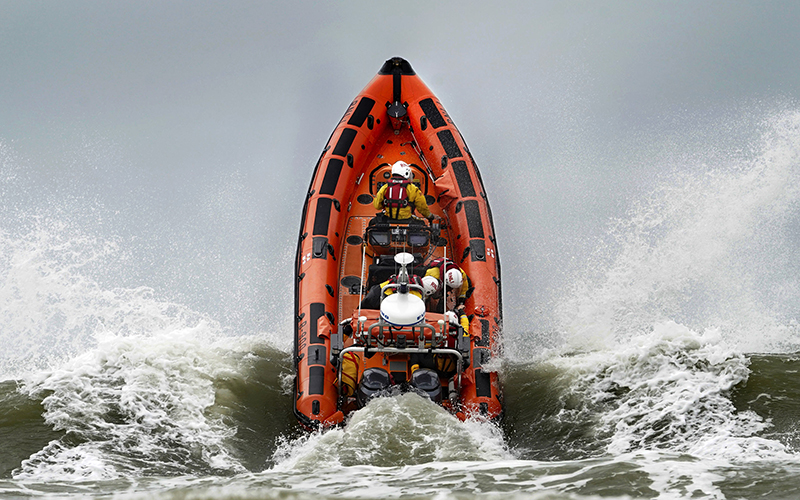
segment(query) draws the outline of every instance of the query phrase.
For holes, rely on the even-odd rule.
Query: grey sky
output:
[[[267,299],[264,288],[291,286],[291,277],[283,269],[291,261],[302,201],[316,158],[349,102],[390,56],[404,56],[442,101],[469,144],[479,164],[495,214],[506,285],[507,325],[523,330],[529,319],[523,309],[547,307],[547,289],[558,285],[573,258],[587,254],[611,217],[620,216],[637,196],[651,188],[664,156],[687,154],[703,140],[720,145],[751,129],[719,132],[719,123],[757,111],[792,105],[800,89],[799,2],[690,1],[340,2],[77,1],[41,2],[0,0],[0,144],[13,152],[5,167],[24,170],[31,203],[63,203],[85,215],[93,202],[109,212],[97,230],[129,242],[131,256],[109,280],[120,286],[148,285],[238,325],[264,327],[259,304]],[[247,311],[236,311],[242,295],[252,301]],[[523,171],[522,183],[512,172]]]

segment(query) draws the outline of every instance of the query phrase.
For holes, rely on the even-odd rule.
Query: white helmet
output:
[[[422,278],[422,283],[424,294],[426,297],[430,296],[434,294],[438,291],[440,287],[439,280],[432,276],[426,276]]]
[[[411,180],[412,172],[411,167],[404,161],[401,160],[396,162],[392,165],[391,172],[391,176],[397,175],[407,180]]]
[[[447,287],[455,289],[462,287],[462,276],[460,271],[456,269],[450,269],[445,273],[445,277],[444,281]]]

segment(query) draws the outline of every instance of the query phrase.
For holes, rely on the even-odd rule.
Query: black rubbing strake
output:
[[[324,344],[324,340],[318,336],[317,324],[320,317],[324,316],[325,312],[325,304],[316,302],[309,305],[309,326],[310,336],[309,340],[310,344]]]
[[[478,345],[485,346],[490,346],[490,334],[491,336],[490,321],[483,319],[480,320],[481,326],[481,339],[477,343]]]
[[[451,131],[449,130],[444,130],[437,133],[437,135],[444,149],[447,156],[451,159],[455,158],[462,157],[462,153]]]
[[[323,345],[310,345],[307,350],[307,360],[309,365],[318,365],[325,366],[327,363],[326,347]]]
[[[363,97],[356,108],[347,124],[357,127],[361,127],[372,109],[375,103],[373,99],[367,97]]]
[[[462,197],[474,197],[476,193],[472,182],[466,162],[462,160],[451,162]]]
[[[479,206],[477,200],[467,200],[463,202],[469,231],[470,238],[484,238],[484,231]]]
[[[309,369],[309,395],[320,395],[324,394],[325,378],[325,368],[321,366],[311,366]]]
[[[472,352],[472,367],[476,369],[480,369],[483,365],[491,359],[491,354],[488,348],[474,348]]]
[[[328,163],[320,190],[320,194],[329,195],[334,195],[343,164],[342,160],[334,158],[331,158]]]
[[[482,366],[491,359],[491,354],[489,350],[485,348],[477,348],[473,350],[473,365],[475,377],[476,389],[476,397],[491,397],[491,383],[490,374],[483,371]]]
[[[491,397],[491,385],[490,374],[486,373],[482,370],[475,370],[476,397]]]
[[[339,138],[332,154],[343,157],[346,156],[356,136],[357,132],[355,129],[346,128],[342,132]]]
[[[317,203],[314,222],[313,235],[328,235],[328,230],[332,203],[332,199],[328,198],[318,198]]]
[[[433,99],[429,98],[428,99],[422,100],[419,104],[423,112],[427,118],[430,124],[434,128],[438,128],[446,125],[446,122],[439,111]]]

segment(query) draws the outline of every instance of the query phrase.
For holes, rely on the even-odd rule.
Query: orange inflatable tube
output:
[[[373,79],[350,104],[324,148],[314,170],[303,209],[296,258],[294,365],[295,369],[294,412],[302,426],[310,429],[342,423],[349,413],[361,407],[372,389],[364,374],[368,373],[379,382],[427,394],[462,420],[472,415],[497,420],[503,413],[503,397],[497,372],[485,368],[490,359],[499,355],[502,323],[500,266],[491,211],[477,165],[462,137],[438,99],[415,73],[407,61],[395,57],[387,61]],[[428,262],[443,255],[455,262],[469,277],[472,287],[464,305],[469,324],[468,333],[447,321],[443,300],[435,311],[428,304],[420,322],[409,326],[388,323],[382,309],[363,309],[362,301],[371,288],[391,274],[402,277],[403,273],[423,275]],[[414,183],[424,195],[431,212],[441,218],[441,225],[424,222],[398,223],[377,218],[373,202],[379,188],[389,179],[392,164],[400,159],[411,166]],[[422,366],[440,388],[418,389]]]

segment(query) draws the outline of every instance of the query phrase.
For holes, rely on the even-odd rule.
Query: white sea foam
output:
[[[29,217],[29,226],[0,234],[0,314],[5,345],[0,363],[4,377],[20,380],[20,391],[42,400],[45,422],[57,431],[65,431],[65,438],[54,441],[23,462],[15,474],[19,479],[62,480],[68,477],[99,480],[142,474],[149,470],[182,471],[200,468],[225,471],[240,471],[244,468],[229,455],[225,442],[236,430],[224,423],[221,416],[208,411],[215,403],[214,379],[226,370],[232,370],[237,347],[248,351],[254,342],[248,337],[231,338],[217,322],[182,305],[159,299],[150,287],[104,289],[91,277],[91,266],[103,265],[107,258],[119,250],[114,243],[84,234],[78,227],[48,217]]]
[[[228,442],[236,431],[223,409],[215,405],[220,394],[214,386],[215,380],[239,373],[241,356],[275,337],[283,348],[287,341],[274,332],[272,336],[242,336],[222,327],[217,321],[182,304],[158,296],[154,289],[144,286],[130,288],[101,285],[97,278],[111,265],[127,258],[117,240],[86,229],[81,216],[73,217],[59,204],[46,201],[40,206],[11,203],[25,187],[24,171],[9,149],[0,147],[0,186],[5,204],[0,207],[3,220],[0,226],[0,322],[5,347],[0,355],[0,376],[19,381],[20,391],[42,401],[45,424],[65,434],[26,459],[14,473],[17,479],[41,481],[104,480],[151,474],[189,473],[202,470],[227,473],[244,471]]]
[[[211,319],[177,303],[157,298],[153,289],[145,287],[103,289],[92,277],[92,271],[104,265],[120,252],[116,242],[86,234],[75,224],[44,216],[28,216],[25,225],[12,231],[0,231],[0,320],[6,347],[0,355],[0,374],[6,379],[19,377],[31,371],[56,365],[97,346],[97,336],[105,332],[112,332],[116,335],[162,335],[174,330],[205,323],[215,323]]]
[[[57,369],[30,375],[22,384],[21,390],[35,397],[42,397],[45,421],[56,430],[65,431],[69,439],[54,442],[24,462],[15,475],[19,478],[55,478],[64,479],[64,475],[97,479],[104,479],[143,474],[149,471],[164,473],[168,471],[185,472],[206,468],[211,470],[240,472],[245,469],[229,454],[226,442],[235,432],[220,415],[208,411],[215,403],[214,379],[227,370],[233,370],[229,342],[215,342],[216,331],[213,326],[202,323],[195,327],[171,331],[168,335],[144,336],[118,336],[110,333],[99,338],[97,347],[70,360]]]
[[[584,499],[598,498],[577,493],[588,484],[591,477],[602,476],[602,471],[610,465],[606,460],[595,460],[567,462],[539,462],[495,459],[487,461],[441,461],[419,464],[381,467],[369,465],[318,467],[310,474],[300,474],[277,470],[266,471],[252,477],[251,491],[263,488],[263,483],[268,483],[272,489],[278,488],[300,494],[311,491],[323,497],[330,496],[353,498],[387,498],[410,497],[453,499],[478,497],[485,498]],[[632,469],[630,464],[621,464],[616,471],[621,472]],[[604,494],[603,498],[631,498],[626,496],[616,497]]]
[[[501,431],[493,424],[476,420],[461,422],[441,407],[414,393],[373,399],[368,405],[353,414],[344,427],[311,434],[295,441],[286,441],[276,452],[276,470],[289,470],[294,469],[309,470],[336,465],[381,465],[385,466],[459,460],[494,460],[512,457],[506,448]]]
[[[609,454],[622,457],[634,453],[667,452],[729,463],[756,460],[794,460],[794,456],[782,443],[761,437],[771,424],[752,411],[737,411],[730,398],[732,388],[747,381],[749,370],[748,352],[793,352],[800,348],[795,306],[800,297],[800,270],[795,261],[796,236],[791,233],[800,199],[800,112],[789,112],[766,120],[761,141],[747,154],[711,155],[716,163],[666,173],[659,187],[650,197],[633,206],[626,219],[615,222],[606,241],[557,308],[565,344],[544,354],[545,359],[570,379],[570,395],[583,404],[563,411],[562,419],[585,419],[592,414],[594,428]],[[697,489],[714,499],[719,493],[698,483]]]
[[[730,392],[738,384],[746,382],[749,373],[747,356],[725,346],[717,329],[699,333],[671,321],[654,325],[651,332],[615,344],[612,349],[567,355],[548,360],[573,379],[571,390],[596,416],[596,433],[605,440],[607,453],[621,456],[639,451],[665,451],[716,460],[728,460],[734,462],[768,459],[790,459],[794,456],[782,443],[759,436],[771,425],[752,411],[737,411],[730,398]]]

